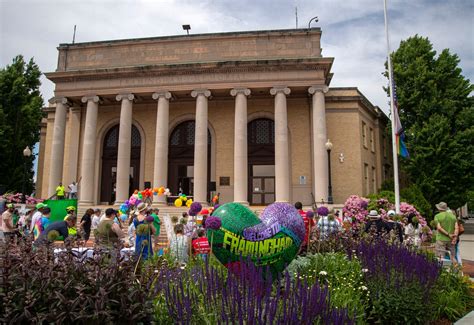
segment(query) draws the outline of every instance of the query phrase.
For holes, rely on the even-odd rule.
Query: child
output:
[[[51,211],[49,207],[47,207],[42,210],[42,215],[40,219],[36,222],[33,232],[34,236],[34,238],[36,241],[41,234],[45,229],[46,229],[49,224],[49,220],[50,214]]]
[[[198,238],[197,238],[192,241],[192,245],[193,251],[194,256],[198,256],[205,260],[207,259],[207,257],[210,252],[210,246],[208,240],[205,236],[205,230],[201,228],[197,232]]]

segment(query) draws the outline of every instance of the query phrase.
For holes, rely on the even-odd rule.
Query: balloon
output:
[[[138,193],[138,199],[142,200],[143,198],[143,197],[142,193]]]
[[[192,199],[188,199],[186,203],[186,205],[189,209],[190,207],[193,202],[193,200]]]
[[[138,190],[136,190],[135,189],[134,194],[138,194]]]
[[[160,188],[155,187],[153,190],[153,192],[159,192],[159,190]]]
[[[164,193],[166,196],[170,196],[171,194],[170,189],[168,188],[166,188]]]
[[[202,209],[200,213],[202,215],[209,215],[209,210],[207,209]]]
[[[183,203],[183,201],[179,198],[178,198],[174,201],[174,205],[177,207],[181,207]]]
[[[127,200],[123,203],[126,203],[124,204],[128,206],[129,204],[129,200]]]
[[[159,195],[163,195],[165,192],[165,188],[163,187],[158,188],[158,191],[157,191]]]
[[[180,197],[181,200],[185,202],[187,201],[187,198],[185,194],[181,194]]]
[[[120,217],[123,222],[125,222],[127,219],[127,215],[126,214],[122,214]]]
[[[133,198],[132,196],[129,200],[129,202],[131,205],[135,205],[136,204],[137,198],[133,196]]]
[[[157,190],[156,192],[155,190],[153,193],[154,196],[157,196],[158,194]]]

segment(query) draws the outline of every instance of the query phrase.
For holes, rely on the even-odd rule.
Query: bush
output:
[[[404,201],[409,202],[414,206],[419,213],[427,219],[427,221],[432,220],[433,216],[433,211],[429,202],[427,201],[422,192],[416,184],[413,184],[408,187],[401,190],[400,194]]]

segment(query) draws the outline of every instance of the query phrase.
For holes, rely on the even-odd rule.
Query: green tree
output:
[[[408,175],[411,182],[417,185],[425,197],[432,206],[439,201],[445,201],[454,209],[467,202],[469,190],[473,190],[474,182],[474,132],[474,121],[473,98],[469,95],[474,89],[473,85],[462,74],[458,56],[445,49],[436,58],[436,52],[428,39],[417,35],[401,42],[399,48],[391,55],[396,85],[400,119],[406,134],[406,142],[411,158],[401,160],[400,166]]]
[[[30,193],[34,190],[33,177],[33,168],[34,155],[26,159],[23,155],[23,150],[27,145],[32,149],[39,140],[43,101],[39,89],[41,72],[32,59],[27,63],[21,54],[13,59],[13,63],[0,70],[0,150],[2,158],[0,162],[0,183],[5,191],[22,191],[24,176],[26,180],[26,192]],[[27,176],[24,171],[26,162]]]

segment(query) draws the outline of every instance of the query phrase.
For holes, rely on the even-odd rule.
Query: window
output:
[[[370,129],[370,141],[371,151],[374,152],[375,152],[375,136],[374,131],[371,127]]]
[[[362,122],[362,136],[363,144],[365,148],[368,148],[367,139],[367,126],[365,122]]]
[[[372,167],[372,193],[376,193],[377,192],[376,175],[376,168],[374,167]]]
[[[370,194],[369,193],[369,168],[368,164],[364,164],[364,176],[365,184],[364,195]]]
[[[383,152],[384,158],[387,158],[388,154],[388,148],[387,139],[384,135],[383,137]]]

